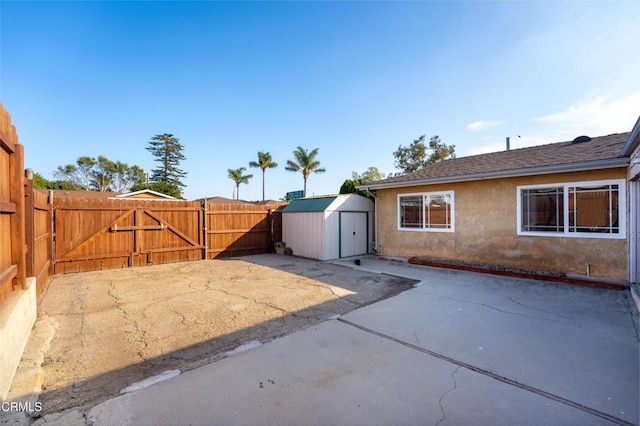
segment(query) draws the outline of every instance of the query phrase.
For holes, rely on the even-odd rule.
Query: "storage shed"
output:
[[[354,194],[337,195],[307,198],[294,200],[282,210],[283,242],[292,249],[294,255],[321,260],[325,260],[367,254],[371,245],[373,225],[374,203],[368,198]]]

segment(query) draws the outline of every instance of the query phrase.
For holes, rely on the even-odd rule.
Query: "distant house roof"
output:
[[[263,205],[278,204],[282,204],[286,202],[274,200],[263,200],[261,201],[252,202],[254,203],[252,204]]]
[[[377,189],[486,179],[589,170],[623,167],[628,166],[629,158],[623,155],[623,150],[631,134],[622,133],[592,138],[582,137],[570,141],[458,158],[441,161],[412,173],[359,186],[358,189]]]
[[[114,192],[106,192],[86,190],[52,190],[54,198],[58,197],[73,198],[80,198],[85,199],[89,198],[96,199],[105,199],[115,197],[122,194]]]
[[[320,212],[324,211],[336,200],[337,196],[327,196],[323,197],[317,197],[298,199],[294,200],[287,206],[282,209],[282,213],[301,212]]]
[[[118,194],[113,198],[122,199],[159,199],[174,200],[178,200],[177,198],[172,196],[147,189],[142,190],[128,193]]]
[[[91,199],[107,199],[111,198],[118,199],[153,199],[155,200],[160,199],[175,200],[182,201],[174,197],[147,189],[139,191],[127,193],[109,192],[86,190],[53,190],[54,199],[56,197]]]
[[[230,199],[228,198],[218,196],[214,196],[214,197],[203,198],[209,204],[249,204],[248,202],[241,200]]]

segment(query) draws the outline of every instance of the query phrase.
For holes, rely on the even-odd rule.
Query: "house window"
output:
[[[440,192],[398,195],[398,216],[399,220],[398,227],[401,230],[409,230],[443,232],[454,232],[454,216],[453,191]]]
[[[420,196],[408,196],[404,197],[400,197],[400,208],[401,228],[420,228],[424,227],[424,204],[423,206],[424,197]]]
[[[569,188],[569,232],[596,233],[601,233],[616,234],[620,233],[619,220],[619,185],[612,184],[598,187],[573,187]]]
[[[558,184],[543,186],[534,186],[518,187],[518,234],[527,235],[538,235],[603,238],[626,238],[625,220],[620,220],[620,212],[625,212],[625,180],[615,180]]]
[[[523,209],[522,226],[522,231],[533,232],[564,232],[564,209],[563,207],[564,199],[562,187],[552,187],[550,188],[528,189],[522,189],[521,197]]]

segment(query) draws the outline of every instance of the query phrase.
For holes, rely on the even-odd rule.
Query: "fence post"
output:
[[[24,179],[23,175],[24,171],[24,150],[22,145],[15,143],[15,153],[9,157],[9,161],[11,202],[15,203],[16,211],[11,217],[10,224],[11,230],[12,264],[17,265],[17,274],[13,282],[14,286],[21,286],[21,288],[26,289],[26,257],[25,224],[25,196]]]
[[[31,277],[36,275],[34,264],[35,258],[34,254],[35,246],[34,223],[34,214],[35,205],[33,189],[33,171],[30,169],[26,169],[25,172],[24,184],[25,192],[25,216],[26,260],[26,276]]]
[[[50,243],[48,249],[49,251],[48,256],[50,260],[50,266],[49,273],[54,276],[56,272],[56,250],[55,221],[54,198],[54,194],[53,190],[49,190],[48,198],[49,208],[49,223]]]
[[[207,200],[206,198],[202,200],[203,206],[202,212],[203,216],[203,228],[202,226],[203,232],[203,260],[207,260],[208,241],[207,236],[208,228],[207,205]]]

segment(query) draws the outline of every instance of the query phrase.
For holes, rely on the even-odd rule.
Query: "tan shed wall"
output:
[[[382,255],[406,257],[425,256],[471,262],[477,262],[523,268],[553,271],[581,275],[586,275],[586,264],[590,263],[590,276],[624,280],[628,279],[627,239],[607,239],[523,236],[517,236],[517,186],[528,185],[612,179],[625,179],[628,169],[619,169],[478,181],[381,190],[377,190],[378,214],[378,249]],[[400,194],[454,190],[455,216],[455,233],[398,231],[397,195]]]
[[[325,230],[324,212],[297,212],[293,213],[282,213],[282,225],[283,241],[287,247],[291,248],[294,255],[313,259],[324,260],[326,255],[324,250]]]

